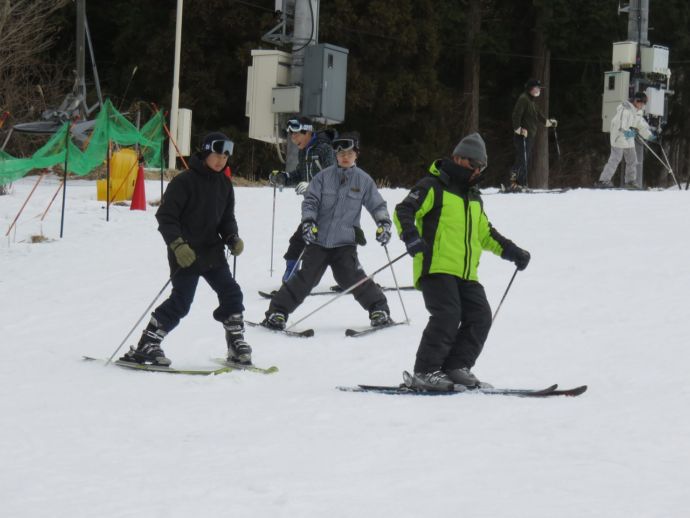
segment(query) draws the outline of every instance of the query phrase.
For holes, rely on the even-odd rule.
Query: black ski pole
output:
[[[139,318],[132,328],[125,337],[117,348],[105,363],[105,366],[108,366],[112,361],[115,356],[131,335],[143,319],[148,313],[152,307],[165,290],[170,283],[175,274],[173,274],[167,281]]]
[[[309,313],[286,328],[286,330],[289,330],[326,306],[337,300],[341,297],[349,293],[361,285],[374,277],[378,273],[387,268],[394,263],[406,256],[408,252],[405,252],[391,261],[381,267],[368,276],[360,280],[345,290],[339,293],[334,297],[325,303],[321,305]]]
[[[492,324],[493,324],[504,301],[519,270],[516,268],[512,276],[504,293],[494,314],[492,318]]]
[[[233,279],[236,279],[236,270],[237,260],[237,256],[233,256]]]
[[[526,140],[527,142],[527,137],[523,135],[523,147],[524,169],[524,180],[525,182],[524,187],[528,187],[528,163],[527,145]]]

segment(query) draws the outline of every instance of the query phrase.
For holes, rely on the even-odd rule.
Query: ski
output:
[[[335,387],[339,390],[347,392],[367,392],[391,395],[430,396],[447,396],[463,394],[466,395],[477,394],[540,398],[558,396],[568,396],[572,397],[579,396],[587,390],[586,385],[570,389],[562,390],[557,390],[557,385],[538,390],[528,389],[496,388],[464,388],[451,391],[431,391],[415,390],[403,384],[395,386],[358,385],[354,387],[348,386],[341,386]]]
[[[312,291],[308,296],[318,296],[331,295],[335,294],[340,293],[344,290],[338,286],[332,286],[326,291]],[[268,299],[272,299],[277,292],[276,290],[269,292],[259,290],[258,293],[261,297]],[[386,292],[393,291],[397,291],[397,287],[383,286],[379,286],[382,291]],[[401,286],[400,289],[402,291],[411,291],[417,289],[413,286]]]
[[[229,372],[235,369],[229,366],[225,366],[217,369],[180,369],[158,365],[144,364],[119,360],[115,360],[110,363],[114,365],[131,370],[154,372],[163,372],[172,374],[195,375],[215,375]],[[105,364],[108,360],[86,356],[82,356],[83,360],[90,361],[96,361]]]
[[[533,189],[525,187],[522,187],[520,191],[513,191],[511,190],[503,184],[501,184],[498,193],[505,194],[522,194],[520,193],[529,194],[559,194],[564,193],[570,190],[569,188],[538,189]]]
[[[253,364],[243,364],[230,361],[223,358],[212,358],[212,361],[220,365],[228,367],[234,370],[243,370],[263,374],[271,374],[279,371],[278,367],[273,366],[266,368],[259,367]]]
[[[281,330],[277,329],[273,329],[256,322],[245,320],[244,319],[244,323],[250,326],[255,327],[260,327],[270,331],[283,334],[288,336],[297,337],[314,337],[314,329],[306,329],[301,331],[287,330],[288,329]]]
[[[362,329],[353,329],[349,328],[345,330],[345,335],[349,337],[358,337],[362,336],[384,329],[404,324],[407,322],[391,322],[378,326],[370,326],[366,328]]]

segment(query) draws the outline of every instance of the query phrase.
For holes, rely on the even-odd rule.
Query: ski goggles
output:
[[[219,154],[224,154],[228,156],[231,156],[233,152],[234,144],[231,140],[214,140],[205,146],[205,150],[208,151]]]
[[[313,126],[310,124],[304,124],[296,119],[292,119],[287,122],[287,131],[292,133],[301,132],[306,132],[308,131],[313,132]]]
[[[346,138],[344,139],[337,139],[333,141],[332,146],[335,152],[338,153],[342,151],[349,151],[357,148],[358,147],[357,143],[355,139],[350,139]]]
[[[470,166],[472,170],[476,169],[480,169],[480,173],[484,171],[486,169],[487,165],[488,164],[483,163],[483,162],[472,159],[468,159]]]

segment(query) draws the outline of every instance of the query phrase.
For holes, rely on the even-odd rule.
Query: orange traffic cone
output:
[[[146,202],[145,191],[144,174],[143,165],[140,164],[138,170],[137,176],[130,206],[130,210],[146,210]]]

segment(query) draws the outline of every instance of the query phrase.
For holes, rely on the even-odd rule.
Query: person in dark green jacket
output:
[[[515,263],[519,270],[526,268],[531,255],[503,236],[491,225],[485,212],[477,185],[487,164],[487,155],[484,141],[477,132],[462,139],[455,148],[451,158],[438,160],[431,165],[428,175],[418,182],[403,201],[395,207],[394,222],[409,254],[413,256],[414,284],[422,293],[430,317],[421,339],[411,380],[413,388],[424,390],[453,390],[454,385],[477,386],[481,383],[471,371],[482,349],[491,325],[492,315],[483,286],[478,282],[477,269],[482,251],[487,250]]]
[[[557,119],[547,119],[536,105],[536,100],[540,95],[542,86],[539,80],[531,79],[525,83],[525,91],[518,97],[512,113],[513,140],[515,151],[515,160],[511,170],[511,184],[507,190],[514,192],[519,192],[527,185],[529,165],[534,141],[539,123],[547,127],[557,127]]]

